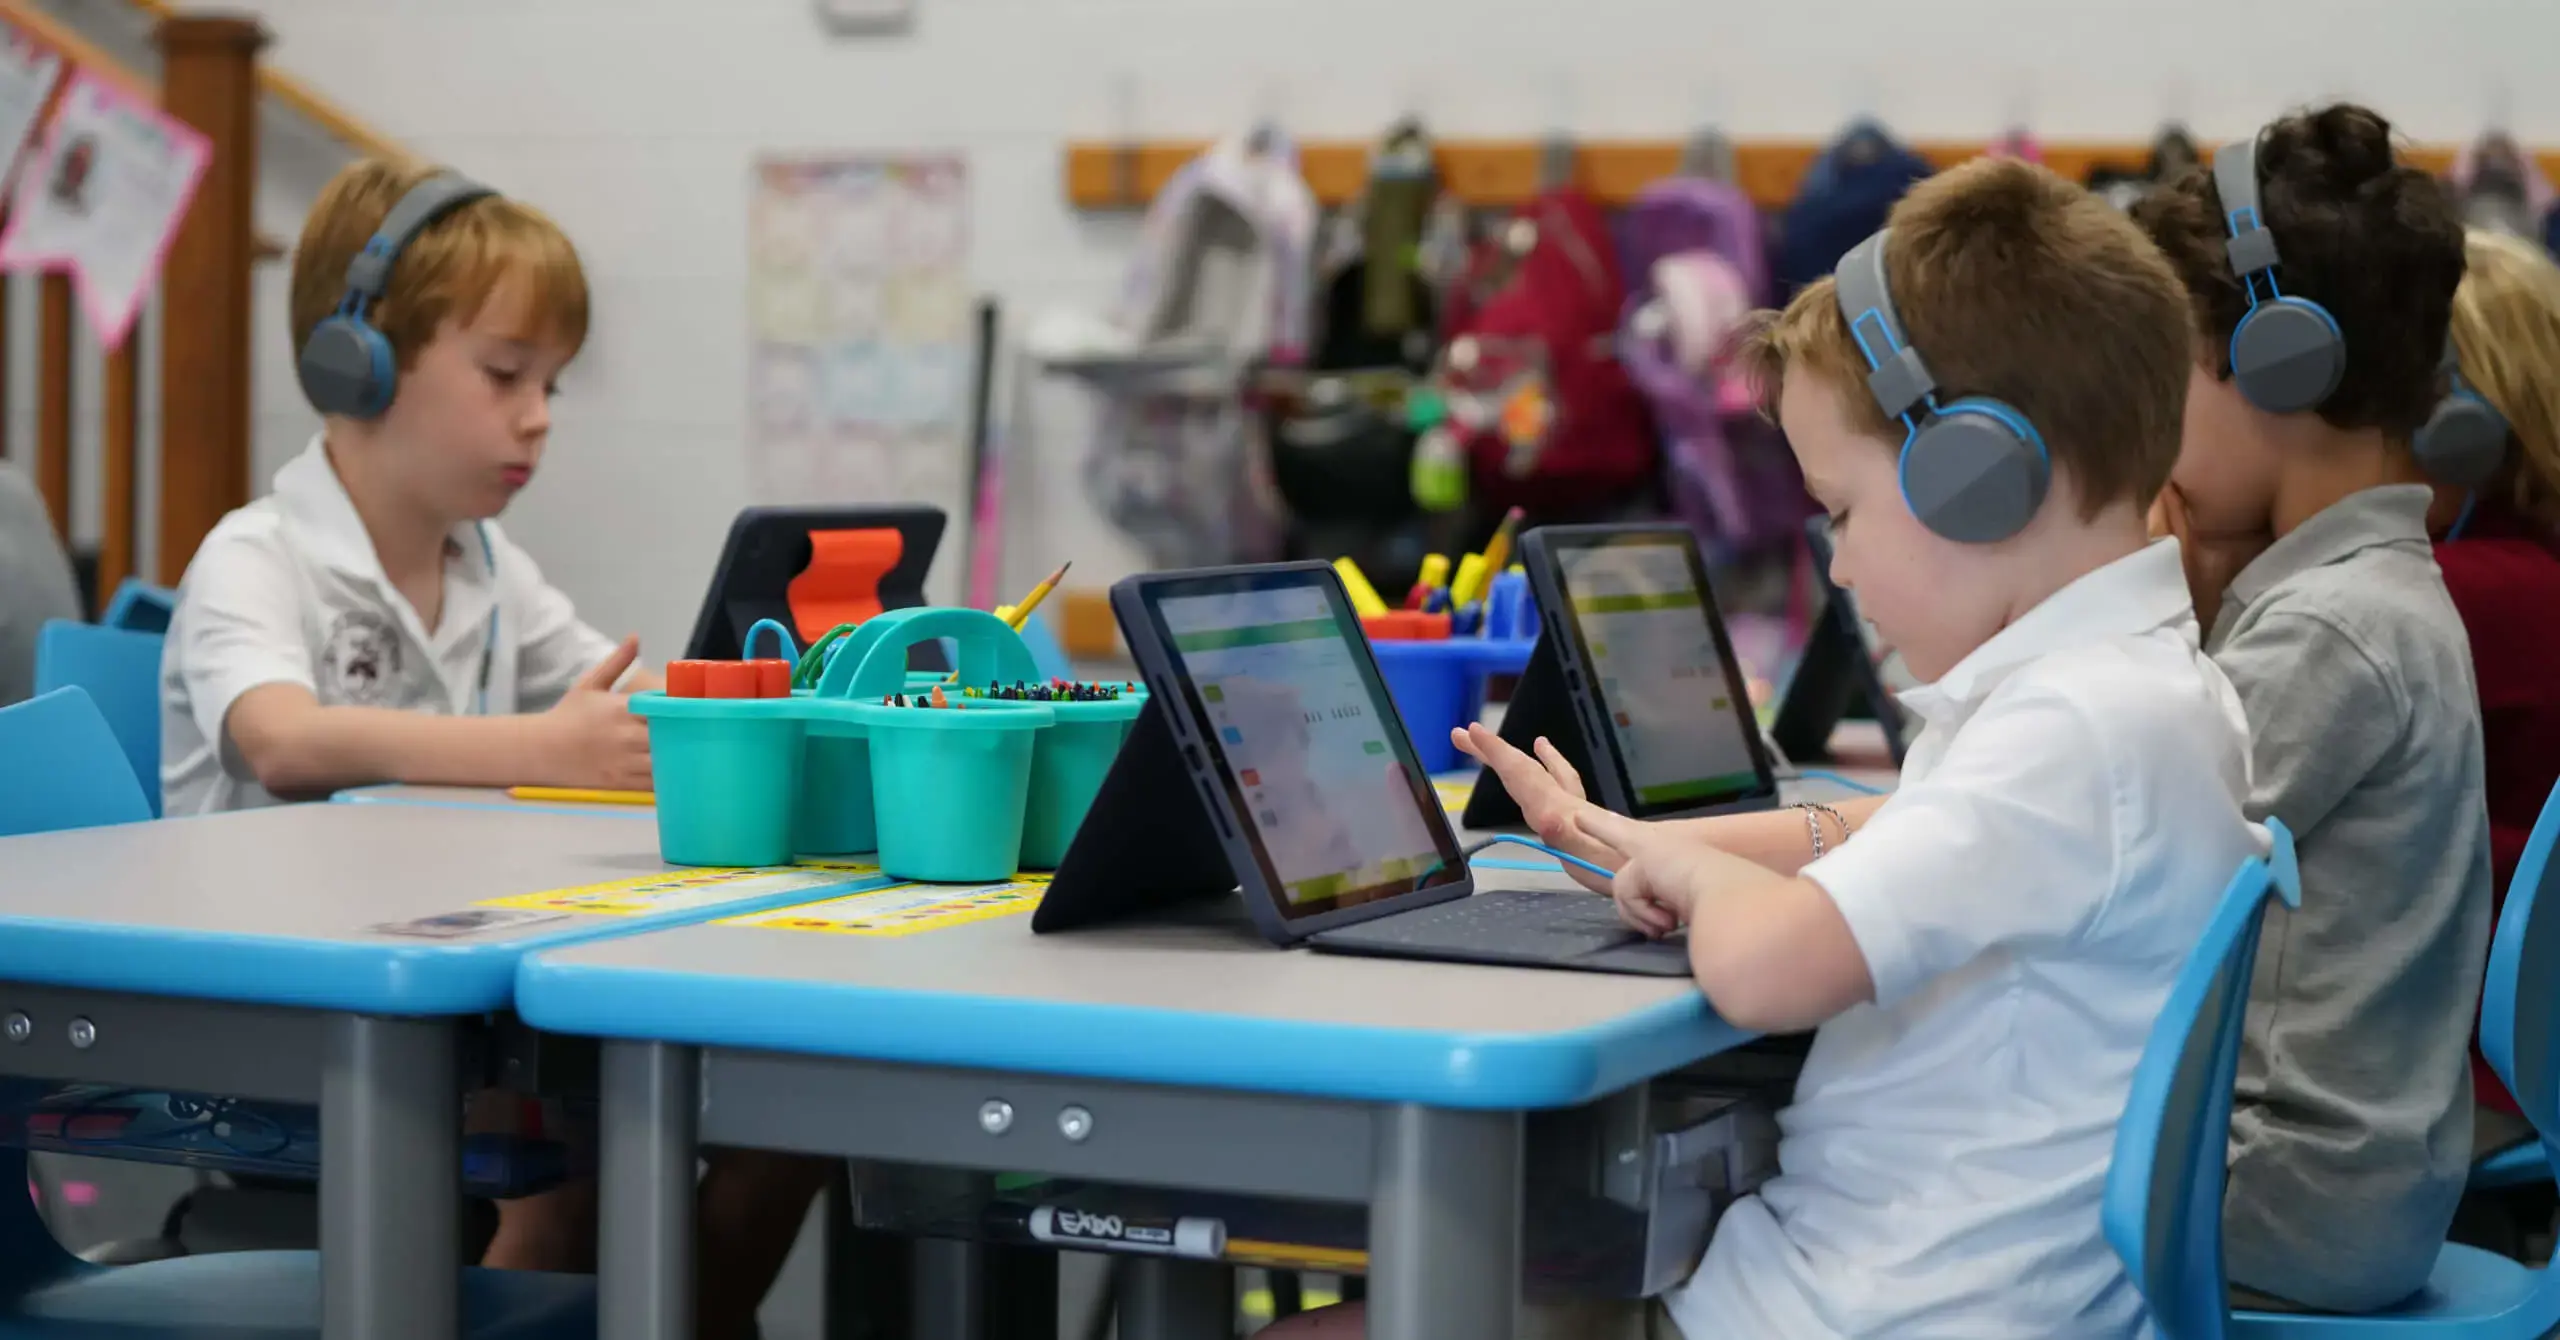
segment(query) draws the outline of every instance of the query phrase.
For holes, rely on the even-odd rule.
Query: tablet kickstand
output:
[[[1586,781],[1594,777],[1591,752],[1573,710],[1554,648],[1542,634],[1516,686],[1497,735],[1525,753],[1533,753],[1534,742],[1542,736],[1548,739]],[[1465,829],[1480,831],[1526,827],[1520,809],[1492,769],[1482,769],[1459,821]]]
[[[1140,712],[1033,917],[1031,930],[1041,933],[1136,919],[1179,903],[1223,897],[1237,888],[1236,878],[1218,834],[1209,801],[1199,793],[1179,753],[1163,704],[1151,700]]]

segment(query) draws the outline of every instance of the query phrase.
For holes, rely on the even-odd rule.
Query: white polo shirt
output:
[[[1892,1336],[2001,1340],[2136,1336],[2146,1309],[2100,1232],[2101,1193],[2130,1079],[2167,992],[2232,874],[2265,840],[2241,813],[2249,782],[2247,730],[2235,690],[2203,652],[2175,541],[2165,540],[2076,580],[1997,634],[1937,682],[1900,695],[1923,722],[1896,791],[1853,838],[1804,870],[1837,903],[1868,965],[1877,997],[1821,1026],[1781,1125],[1780,1174],[1723,1218],[1696,1274],[1666,1301],[1688,1340]]]
[[[275,682],[301,685],[324,706],[358,705],[461,715],[483,710],[493,715],[547,709],[615,645],[576,617],[571,601],[545,581],[531,557],[506,539],[495,522],[457,527],[448,541],[444,606],[438,627],[429,630],[384,574],[369,535],[316,436],[306,450],[277,473],[271,494],[229,514],[208,535],[187,567],[165,643],[162,670],[162,781],[167,815],[201,814],[274,803],[230,746],[222,727],[234,702],[251,688]]]

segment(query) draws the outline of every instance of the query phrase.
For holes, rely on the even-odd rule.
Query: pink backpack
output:
[[[1653,183],[1630,206],[1622,233],[1633,288],[1619,323],[1619,360],[1650,405],[1663,433],[1665,486],[1675,512],[1720,560],[1794,544],[1813,506],[1784,442],[1754,411],[1745,388],[1724,375],[1726,346],[1747,311],[1768,300],[1770,277],[1760,215],[1738,186],[1700,176],[1681,176]]]

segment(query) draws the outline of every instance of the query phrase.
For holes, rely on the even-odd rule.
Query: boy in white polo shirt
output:
[[[2126,219],[2077,186],[2028,163],[1980,159],[1919,184],[1871,238],[1758,334],[1746,353],[1837,536],[1833,573],[1924,682],[1901,699],[1926,724],[1890,797],[1746,816],[1646,825],[1593,807],[1550,747],[1533,760],[1476,726],[1465,744],[1499,771],[1543,837],[1609,864],[1625,917],[1657,934],[1685,928],[1696,980],[1724,1018],[1755,1031],[1819,1029],[1781,1126],[1780,1173],[1726,1213],[1693,1277],[1662,1300],[1654,1331],[1701,1340],[1854,1336],[2133,1337],[2146,1309],[2099,1231],[2101,1192],[2130,1079],[2166,993],[2232,873],[2263,841],[2244,819],[2248,736],[2234,690],[2203,653],[2176,543],[2147,541],[2145,512],[2177,459],[2189,350],[2185,296],[2165,263]],[[1529,1334],[1625,1335],[1634,1318],[1532,1319]]]
[[[163,788],[168,815],[203,814],[384,781],[476,785],[549,784],[649,789],[646,728],[615,691],[655,682],[632,671],[636,643],[619,646],[589,627],[492,520],[531,477],[546,444],[553,381],[584,340],[589,307],[583,274],[569,242],[543,215],[456,178],[415,167],[367,162],[339,176],[316,203],[294,261],[291,320],[305,387],[327,426],[276,475],[273,493],[227,516],[203,541],[184,577],[163,653]],[[365,368],[363,340],[343,318],[351,305],[381,343],[382,368]]]
[[[343,171],[316,200],[295,255],[290,309],[302,383],[326,425],[305,452],[278,472],[273,494],[225,517],[196,553],[182,582],[163,657],[163,780],[168,814],[205,814],[382,781],[484,785],[539,784],[650,789],[646,724],[627,710],[626,694],[657,679],[634,668],[636,640],[616,644],[589,627],[492,520],[530,478],[546,443],[553,381],[584,341],[589,311],[585,278],[569,240],[541,213],[427,166],[366,160]],[[824,1160],[715,1148],[701,1186],[699,1334],[752,1337],[756,1307],[778,1271],[828,1167]],[[483,1264],[519,1269],[592,1270],[596,1189],[591,1181],[500,1204],[500,1226]]]

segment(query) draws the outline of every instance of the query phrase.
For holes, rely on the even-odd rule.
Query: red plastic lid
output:
[[[750,699],[758,697],[758,674],[752,662],[721,661],[707,663],[705,673],[705,696],[716,699]]]
[[[757,675],[757,696],[764,698],[788,698],[791,694],[791,683],[794,666],[792,662],[780,659],[759,659],[748,662]]]
[[[1380,615],[1364,616],[1361,621],[1365,634],[1373,640],[1444,640],[1451,636],[1452,620],[1448,613],[1427,614],[1416,611],[1399,610]]]

